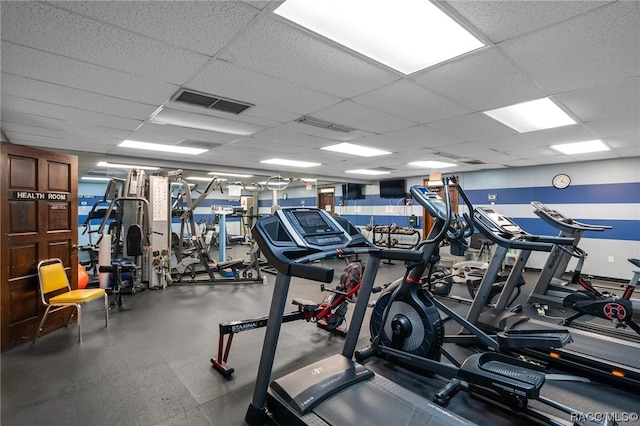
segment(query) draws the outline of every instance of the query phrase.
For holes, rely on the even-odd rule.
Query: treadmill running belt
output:
[[[469,424],[465,419],[459,418],[443,409],[425,401],[428,411],[416,406],[377,386],[370,382],[366,382],[340,392],[325,401],[312,411],[329,424],[371,425],[418,426],[438,426],[465,425]]]

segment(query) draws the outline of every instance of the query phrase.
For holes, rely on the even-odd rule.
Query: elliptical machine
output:
[[[540,365],[510,356],[510,348],[522,346],[533,347],[548,347],[561,346],[571,339],[568,330],[542,333],[535,331],[511,333],[498,333],[497,340],[489,336],[438,300],[423,286],[420,279],[429,260],[437,253],[439,244],[446,236],[462,238],[473,226],[473,220],[466,214],[462,217],[451,212],[449,191],[445,191],[445,203],[440,197],[421,186],[414,186],[410,188],[412,196],[434,217],[434,226],[420,248],[423,254],[421,262],[406,262],[406,273],[402,279],[389,286],[374,306],[370,326],[372,339],[369,347],[356,352],[355,357],[360,363],[373,356],[389,360],[404,366],[416,368],[423,372],[434,373],[451,380],[448,384],[434,396],[434,402],[446,406],[450,400],[461,388],[492,402],[496,402],[530,418],[554,424],[549,413],[528,406],[528,399],[534,399],[574,417],[576,410],[540,395],[546,376],[544,370]],[[443,348],[443,342],[455,342],[467,344],[479,344],[489,348],[491,352],[475,353],[461,363]],[[471,334],[462,334],[455,336],[445,336],[443,323],[439,311],[443,312],[460,324]],[[463,199],[472,212],[473,208],[455,178],[443,178],[445,187],[451,182],[457,186]],[[585,416],[579,417],[587,421],[578,424],[602,424]],[[451,363],[440,362],[443,354]]]

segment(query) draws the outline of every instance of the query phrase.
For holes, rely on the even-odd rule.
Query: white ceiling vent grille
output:
[[[237,114],[241,113],[254,105],[238,101],[215,96],[206,94],[184,89],[182,89],[176,93],[172,100],[176,102],[180,102],[203,107],[210,109],[222,111]]]
[[[322,128],[333,130],[344,133],[349,133],[355,130],[355,129],[322,120],[307,116],[303,116],[295,120],[295,121],[300,123]]]

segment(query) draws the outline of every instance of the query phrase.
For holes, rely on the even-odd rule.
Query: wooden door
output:
[[[0,261],[1,311],[1,351],[33,339],[44,309],[40,300],[36,267],[40,260],[57,257],[63,261],[73,287],[77,289],[77,277],[78,259],[76,248],[78,236],[77,227],[77,157],[1,142],[0,225],[2,236]],[[61,327],[67,310],[53,315],[48,319],[43,332],[48,332]]]
[[[452,213],[457,213],[459,205],[459,195],[456,186],[449,186],[449,194],[451,202],[452,208]],[[423,211],[423,235],[425,239],[428,235],[429,231],[433,225],[433,218],[425,211]],[[428,186],[429,181],[430,180],[426,179],[423,181],[423,185],[440,196],[443,200],[445,199],[444,188],[442,184],[439,186]]]
[[[324,191],[321,189],[318,193],[318,207],[321,209],[326,210],[329,214],[333,215],[335,213],[334,196],[334,192]]]

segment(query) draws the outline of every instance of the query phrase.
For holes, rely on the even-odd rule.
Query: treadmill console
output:
[[[490,208],[482,207],[477,207],[474,212],[474,219],[485,226],[489,230],[494,233],[500,234],[501,236],[509,238],[513,236],[519,236],[525,233],[524,231],[510,219],[502,215]]]
[[[439,195],[420,185],[415,185],[410,188],[410,192],[414,199],[429,212],[431,216],[442,220],[446,220],[447,213],[447,209],[446,205]]]
[[[282,224],[300,248],[301,247],[311,247],[344,246],[348,245],[352,238],[346,230],[325,211],[317,208],[287,208],[278,210],[277,209],[276,214],[279,218]]]

